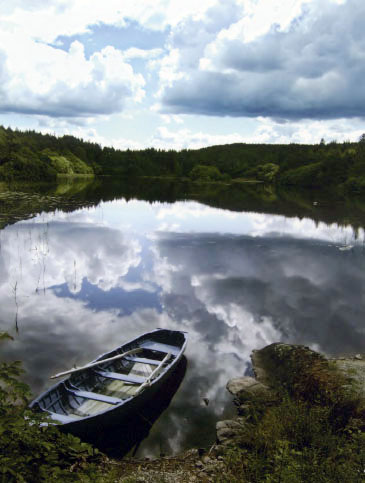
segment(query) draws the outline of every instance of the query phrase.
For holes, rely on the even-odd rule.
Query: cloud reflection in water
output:
[[[149,438],[140,448],[140,455],[158,454],[162,443],[163,451],[177,451],[190,445],[204,446],[214,439],[214,421],[228,410],[230,398],[225,390],[226,380],[250,370],[249,356],[252,350],[278,340],[307,344],[329,353],[360,351],[364,343],[365,256],[360,241],[354,240],[351,230],[297,219],[251,213],[233,213],[192,203],[158,204],[118,200],[89,210],[41,215],[33,220],[9,226],[2,232],[0,260],[0,328],[14,333],[15,293],[18,306],[19,333],[15,342],[2,346],[2,354],[7,359],[23,359],[28,379],[36,394],[46,386],[50,375],[73,365],[83,364],[124,341],[156,327],[188,330],[190,338],[187,350],[188,366],[185,378],[169,409],[152,428]],[[340,251],[338,245],[351,242],[352,250]],[[209,406],[202,405],[202,398],[209,398]],[[211,431],[196,431],[202,424]]]

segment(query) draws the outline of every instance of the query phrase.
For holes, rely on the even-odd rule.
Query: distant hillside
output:
[[[349,191],[365,191],[365,135],[356,144],[351,142],[308,145],[233,144],[209,147],[196,150],[166,151],[152,148],[136,151],[127,150],[123,151],[89,142],[67,135],[60,137],[45,135],[32,131],[21,131],[0,127],[0,179],[5,180],[19,179],[36,180],[49,180],[61,176],[79,176],[102,175],[125,176],[151,176],[187,178],[196,181],[240,181],[249,180],[306,187],[334,187]]]

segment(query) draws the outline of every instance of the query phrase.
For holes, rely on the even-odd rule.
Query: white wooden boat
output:
[[[48,414],[54,423],[60,425],[65,431],[80,435],[102,430],[117,423],[121,424],[124,419],[143,408],[171,375],[182,357],[187,343],[187,336],[185,332],[162,329],[156,329],[120,346],[112,351],[101,355],[86,366],[61,373],[53,377],[68,375],[31,402],[30,407]]]

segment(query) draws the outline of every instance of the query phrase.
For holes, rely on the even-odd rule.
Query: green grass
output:
[[[338,428],[333,424],[331,407],[312,406],[307,403],[285,399],[280,405],[268,409],[258,422],[251,421],[246,424],[236,447],[227,451],[225,455],[226,472],[218,481],[226,483],[231,482],[311,482],[315,483],[328,482],[357,482],[364,481],[365,461],[365,437],[361,423],[354,418],[346,425]]]
[[[286,390],[282,389],[283,396],[278,403],[269,406],[265,401],[251,401],[249,408],[245,414],[246,422],[234,448],[227,450],[225,454],[226,472],[217,480],[221,483],[236,482],[275,482],[281,483],[304,482],[322,483],[337,482],[363,482],[365,478],[365,413],[363,401],[359,398],[356,388],[342,375],[334,370],[329,362],[316,356],[309,365],[299,350],[295,353],[296,367],[302,368],[294,373]]]

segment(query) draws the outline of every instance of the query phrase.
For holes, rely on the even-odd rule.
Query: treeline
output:
[[[249,180],[306,187],[340,187],[347,191],[365,191],[365,135],[361,136],[359,142],[329,143],[322,142],[316,145],[291,144],[287,145],[252,144],[234,144],[210,147],[194,150],[168,151],[151,148],[143,150],[120,150],[85,141],[69,135],[58,137],[33,131],[21,131],[0,127],[0,179],[6,180],[19,179],[40,180],[53,179],[59,176],[90,176],[94,175],[131,176],[149,176],[183,178],[199,181],[242,181]]]

